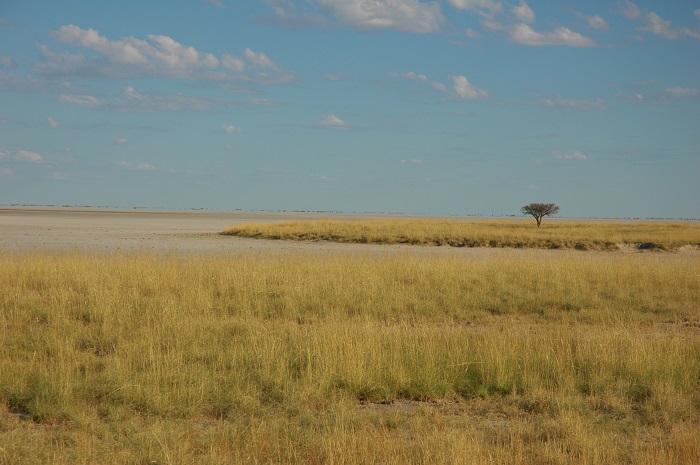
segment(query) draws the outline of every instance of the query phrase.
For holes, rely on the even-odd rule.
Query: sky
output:
[[[76,205],[221,210],[287,210],[500,216],[519,214],[521,206],[532,202],[557,203],[562,217],[700,218],[700,1],[562,0],[558,1],[438,0],[144,0],[98,1],[0,0],[0,204]]]

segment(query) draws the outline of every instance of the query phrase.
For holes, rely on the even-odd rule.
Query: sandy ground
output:
[[[443,247],[421,247],[402,245],[341,244],[324,242],[304,242],[251,239],[219,235],[221,231],[236,224],[329,218],[338,219],[352,217],[348,215],[330,214],[271,213],[179,211],[105,210],[86,208],[23,208],[7,207],[0,209],[0,253],[53,252],[79,251],[89,253],[108,253],[141,252],[171,254],[199,254],[272,253],[279,254],[303,252],[329,253],[340,251],[351,253],[469,254],[474,257],[492,256],[496,254],[523,253],[528,252],[503,249],[474,249]]]
[[[191,253],[197,254],[271,250],[278,251],[323,248],[324,244],[296,243],[238,238],[219,235],[221,231],[236,224],[256,222],[272,222],[296,219],[318,218],[318,216],[298,214],[238,213],[225,213],[194,211],[176,211],[108,210],[69,208],[46,209],[36,208],[0,208],[0,253],[12,252],[73,251],[114,253],[122,252]]]
[[[457,254],[476,259],[485,259],[501,255],[531,256],[577,254],[582,252],[571,250],[540,250],[434,247],[394,245],[341,244],[324,242],[300,242],[251,239],[219,235],[221,231],[236,224],[329,218],[362,218],[358,216],[323,214],[180,211],[107,210],[87,208],[0,208],[0,253],[53,252],[79,251],[89,253],[145,252],[163,254],[213,254],[260,253],[289,254],[304,252],[328,253],[341,251],[349,253],[364,253]]]
[[[223,236],[218,233],[229,227],[238,224],[328,218],[348,218],[348,215],[288,213],[241,213],[184,211],[104,210],[85,208],[0,208],[0,253],[81,251],[91,253],[149,252],[157,253],[218,254],[249,252],[292,253],[305,251],[328,252],[340,250],[351,252],[373,251],[386,252],[409,249],[405,246],[387,246],[262,240]]]

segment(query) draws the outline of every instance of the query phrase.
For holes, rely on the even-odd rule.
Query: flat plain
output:
[[[253,239],[219,234],[234,225],[320,219],[314,214],[293,214],[3,209],[0,218],[0,464],[49,463],[403,463],[592,463],[696,463],[700,450],[700,255],[694,246],[672,252],[624,248],[613,251],[392,245]],[[332,220],[368,219],[333,216]]]

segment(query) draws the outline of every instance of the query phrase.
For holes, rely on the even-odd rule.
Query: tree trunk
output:
[[[542,217],[536,217],[537,225],[538,229],[540,226]]]

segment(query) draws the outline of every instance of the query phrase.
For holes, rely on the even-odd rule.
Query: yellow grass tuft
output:
[[[534,248],[594,250],[616,250],[621,246],[632,246],[644,250],[675,250],[683,246],[700,247],[700,223],[590,221],[550,221],[537,228],[531,220],[467,220],[409,219],[379,219],[374,220],[343,221],[337,220],[302,221],[267,224],[244,224],[227,229],[222,234],[244,237],[291,240],[328,241],[354,243],[426,245],[433,246]]]

